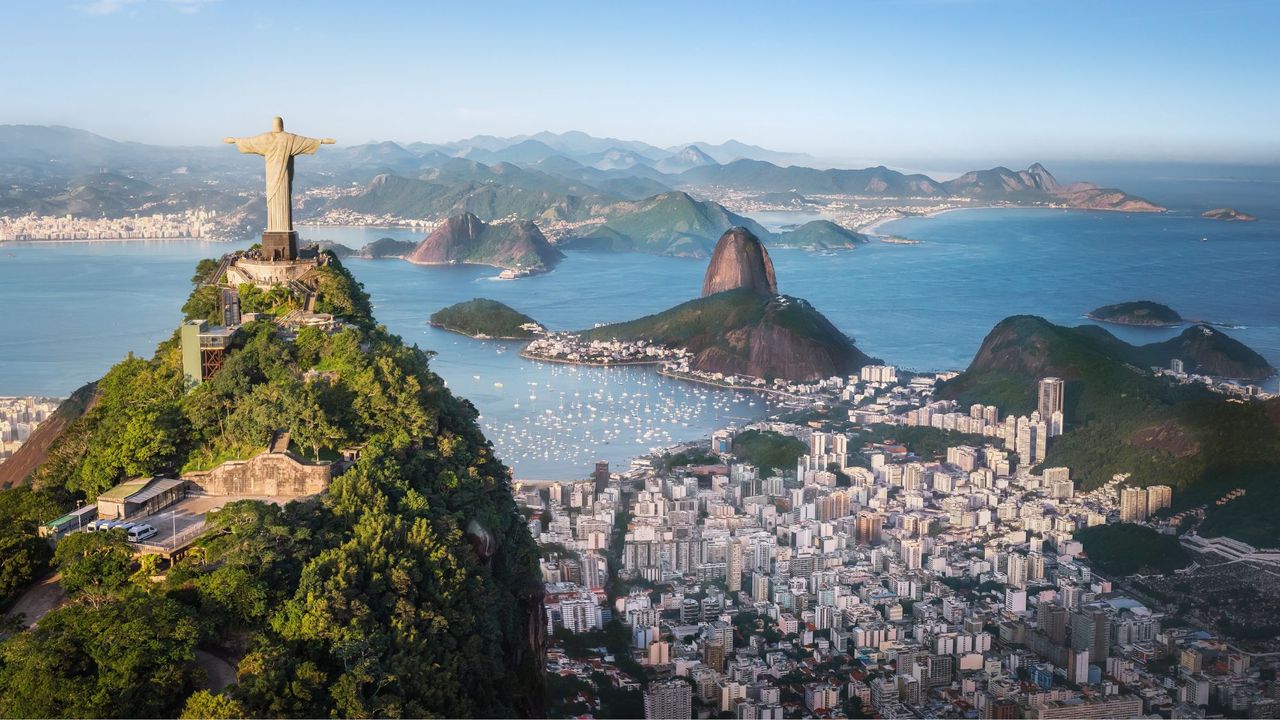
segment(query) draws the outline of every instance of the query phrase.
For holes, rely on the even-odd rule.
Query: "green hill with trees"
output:
[[[1206,531],[1245,539],[1244,526],[1253,542],[1267,533],[1280,536],[1280,517],[1268,511],[1280,491],[1280,401],[1234,400],[1195,384],[1181,384],[1156,376],[1145,368],[1151,346],[1133,347],[1096,326],[1060,327],[1035,316],[1016,316],[1000,321],[987,337],[967,370],[939,387],[939,396],[956,400],[963,408],[974,402],[998,405],[1004,415],[1028,413],[1035,408],[1037,380],[1045,376],[1064,378],[1066,433],[1051,442],[1045,466],[1068,466],[1083,488],[1096,488],[1118,473],[1131,473],[1130,482],[1137,485],[1166,484],[1173,486],[1176,509],[1210,503]],[[1230,525],[1213,521],[1214,500],[1236,486],[1248,490],[1250,507],[1234,509],[1241,522]]]
[[[434,326],[477,338],[488,339],[531,339],[544,333],[529,328],[530,325],[541,327],[534,319],[498,301],[484,298],[477,298],[444,308],[431,315],[430,323]]]
[[[1180,324],[1184,321],[1180,314],[1168,306],[1152,301],[1142,300],[1119,303],[1100,307],[1088,313],[1088,317],[1095,320],[1124,325],[1153,326],[1171,326]]]
[[[1090,562],[1103,572],[1122,576],[1153,571],[1168,574],[1187,566],[1190,562],[1190,558],[1175,536],[1160,533],[1148,527],[1129,523],[1116,523],[1085,528],[1075,533],[1075,538],[1081,542]]]
[[[52,562],[71,600],[27,631],[6,630],[0,648],[0,717],[139,717],[188,715],[211,717],[529,716],[545,713],[542,665],[543,614],[536,548],[510,494],[509,474],[478,427],[475,407],[453,395],[428,365],[428,356],[374,323],[366,294],[335,259],[316,285],[320,305],[340,315],[349,325],[332,335],[306,328],[290,341],[265,320],[242,327],[220,371],[192,391],[184,386],[176,334],[147,359],[129,356],[98,382],[99,401],[59,437],[29,486],[0,493],[0,591],[8,601]],[[153,556],[135,558],[118,533],[75,533],[63,539],[51,559],[43,542],[32,540],[36,524],[133,476],[166,475],[259,451],[278,428],[287,428],[306,456],[332,457],[342,447],[363,446],[358,462],[334,479],[327,493],[281,507],[252,501],[233,502],[208,517],[211,530],[185,558],[161,573]],[[232,658],[239,680],[220,695],[199,691],[204,675],[194,660],[198,648]],[[187,317],[204,316],[198,289],[187,306]],[[326,382],[307,382],[305,372],[325,372]]]
[[[597,327],[581,333],[588,340],[645,340],[670,347],[684,348],[694,355],[691,365],[694,370],[760,377],[807,381],[853,372],[871,361],[852,341],[806,301],[783,295],[764,295],[747,288],[740,288],[688,301],[662,312],[627,322]]]

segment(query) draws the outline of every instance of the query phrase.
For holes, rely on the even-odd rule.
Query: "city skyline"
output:
[[[63,124],[120,139],[166,144],[214,144],[231,127],[257,128],[269,114],[287,115],[298,128],[322,122],[347,146],[374,140],[445,142],[478,134],[512,135],[573,130],[666,145],[733,139],[849,165],[977,159],[1012,165],[1023,159],[1164,160],[1272,163],[1280,159],[1280,145],[1269,130],[1280,120],[1280,99],[1268,80],[1277,68],[1264,36],[1279,11],[1266,3],[1240,2],[1210,7],[1181,3],[1160,7],[1091,5],[1092,11],[994,2],[810,4],[784,17],[770,17],[765,6],[621,9],[563,4],[509,8],[477,19],[457,9],[385,3],[356,14],[338,4],[251,6],[234,1],[101,0],[6,8],[7,25],[27,29],[11,43],[10,68],[0,79],[0,93],[21,101],[0,115],[0,123]],[[237,84],[263,67],[280,42],[290,42],[291,82],[302,90],[281,103],[270,83]],[[1242,91],[1217,92],[1224,82]],[[1117,72],[1137,81],[1114,82]],[[120,77],[134,84],[121,93]],[[57,58],[42,49],[60,46]]]

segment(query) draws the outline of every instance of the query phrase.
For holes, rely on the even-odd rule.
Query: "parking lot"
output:
[[[202,533],[207,513],[220,509],[227,504],[241,500],[253,500],[280,505],[300,498],[292,497],[258,496],[215,496],[191,494],[164,510],[149,515],[129,518],[129,522],[151,525],[157,530],[157,534],[135,545],[154,552],[172,550],[188,544]]]

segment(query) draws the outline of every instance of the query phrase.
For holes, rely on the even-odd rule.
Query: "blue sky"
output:
[[[265,130],[272,115],[283,115],[291,129],[352,144],[374,139],[444,141],[477,134],[505,135],[574,129],[661,144],[732,139],[856,162],[942,162],[960,158],[1019,164],[1035,159],[1139,159],[1280,162],[1280,54],[1273,44],[1280,13],[1278,2],[1012,2],[949,0],[811,3],[580,2],[462,3],[215,0],[5,0],[0,8],[5,48],[0,63],[0,123],[66,124],[121,139],[163,143],[211,144],[223,136]]]

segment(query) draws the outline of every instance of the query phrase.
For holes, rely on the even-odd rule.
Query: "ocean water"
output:
[[[1057,323],[1080,324],[1093,307],[1135,298],[1168,303],[1185,316],[1242,326],[1228,331],[1280,367],[1280,288],[1272,279],[1280,254],[1280,213],[1249,224],[1203,220],[1187,209],[1158,215],[1042,210],[968,210],[894,222],[884,230],[924,241],[918,245],[869,244],[850,251],[820,255],[782,248],[772,252],[782,292],[808,299],[869,353],[906,368],[925,371],[964,368],[993,324],[1010,314],[1035,313]],[[493,297],[529,314],[552,329],[580,329],[654,313],[697,295],[706,262],[635,255],[573,253],[552,273],[516,281],[497,281],[495,269],[480,267],[419,267],[397,260],[347,260],[347,264],[372,296],[378,319],[407,341],[437,353],[432,364],[455,392],[475,403],[500,456],[526,479],[583,477],[597,458],[619,463],[652,447],[706,436],[715,427],[760,417],[768,408],[763,398],[671,381],[646,368],[587,368],[537,363],[518,358],[518,344],[478,341],[427,326],[428,315],[443,306],[476,297]],[[159,242],[0,245],[0,394],[65,395],[131,351],[146,355],[176,327],[195,261],[238,246],[163,240]],[[412,231],[369,228],[302,228],[303,237],[359,246],[378,237],[418,238]],[[1179,330],[1108,327],[1126,341],[1142,343],[1167,339]],[[764,220],[775,227],[788,219],[774,214]]]

